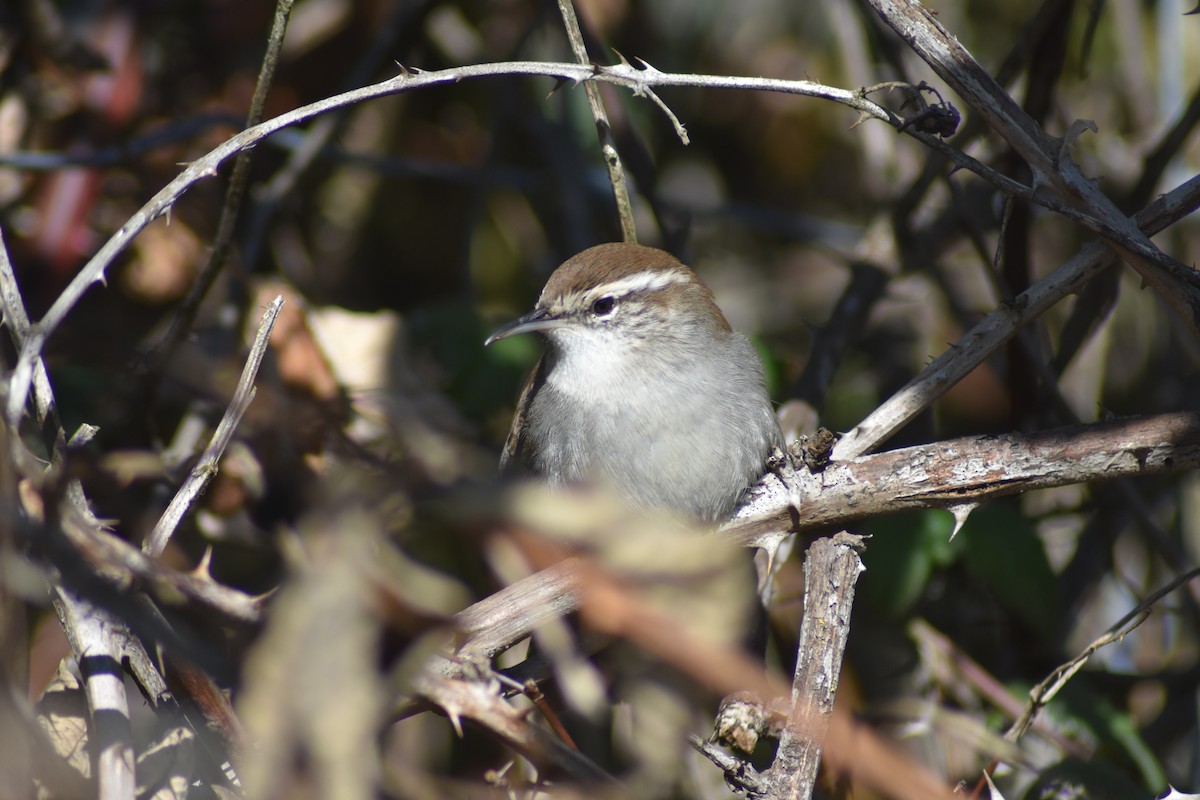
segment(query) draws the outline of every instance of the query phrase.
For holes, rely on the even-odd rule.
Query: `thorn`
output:
[[[976,502],[957,504],[948,507],[948,509],[955,519],[955,525],[950,535],[949,539],[952,541],[959,532],[967,520],[969,516],[980,504]]]
[[[768,577],[773,576],[778,548],[778,542],[772,546],[763,548],[766,558],[766,564],[764,568],[764,575]]]
[[[251,605],[257,609],[263,608],[267,603],[278,591],[278,587],[275,587],[259,595],[251,597]]]
[[[545,100],[551,97],[557,92],[566,84],[568,79],[560,77],[556,79],[554,87],[546,94]]]
[[[1004,798],[995,785],[989,771],[985,770],[984,775],[986,782],[988,786],[991,800],[1004,800]]]
[[[1058,165],[1062,165],[1064,161],[1069,161],[1075,145],[1085,132],[1099,133],[1099,129],[1095,122],[1089,119],[1076,119],[1062,139],[1057,160]]]
[[[413,73],[411,72],[407,66],[397,60],[393,61],[400,70],[402,75],[406,77],[411,77]]]
[[[775,592],[774,578],[775,574],[790,555],[793,544],[793,536],[789,533],[777,532],[761,537],[755,544],[763,553],[764,559],[755,558],[755,564],[757,575],[757,593],[764,606],[769,604]]]
[[[465,737],[464,735],[459,714],[455,711],[448,708],[444,708],[448,718],[460,739]]]
[[[632,66],[622,53],[614,47],[612,50],[616,54],[620,61],[624,66],[632,68]]]
[[[191,570],[190,574],[203,580],[213,581],[210,570],[213,552],[212,546],[208,544],[198,564]]]
[[[660,73],[660,71],[648,62],[642,58],[638,57],[637,59],[638,63],[642,65],[643,71],[654,73]]]

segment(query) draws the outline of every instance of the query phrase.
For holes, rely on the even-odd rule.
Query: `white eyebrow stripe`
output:
[[[686,272],[679,270],[648,270],[630,275],[598,286],[594,291],[603,295],[623,295],[635,292],[647,292],[659,290],[674,284],[690,283],[692,279]]]

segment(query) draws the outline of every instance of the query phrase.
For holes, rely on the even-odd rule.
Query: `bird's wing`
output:
[[[519,473],[526,468],[525,445],[525,436],[528,422],[527,418],[530,404],[535,393],[544,382],[546,358],[544,354],[534,366],[525,381],[519,396],[510,430],[503,448],[500,461],[500,470],[502,474],[510,474]]]

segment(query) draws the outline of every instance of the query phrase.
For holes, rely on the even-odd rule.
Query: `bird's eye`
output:
[[[616,299],[611,296],[605,296],[596,300],[593,304],[591,309],[594,316],[599,317],[606,317],[611,315],[616,307]]]

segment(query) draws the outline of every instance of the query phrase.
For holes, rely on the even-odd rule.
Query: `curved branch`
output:
[[[760,78],[668,74],[649,67],[640,70],[626,64],[604,67],[574,64],[534,62],[501,62],[460,67],[430,72],[405,72],[389,80],[329,97],[296,109],[238,133],[192,163],[139,209],[96,253],[70,283],[32,331],[38,348],[56,329],[89,287],[103,281],[107,267],[149,223],[166,212],[192,185],[203,179],[215,176],[219,167],[228,159],[278,131],[331,111],[372,99],[438,85],[450,84],[473,78],[519,75],[542,76],[578,83],[591,80],[607,82],[641,93],[648,86],[688,86],[702,88],[762,90],[823,98],[849,106],[863,114],[899,127],[904,120],[858,93],[810,82]]]

